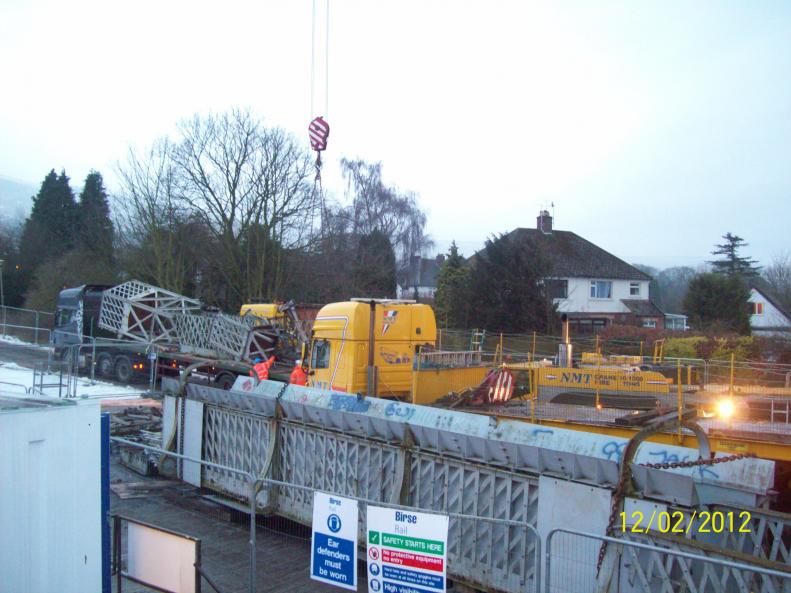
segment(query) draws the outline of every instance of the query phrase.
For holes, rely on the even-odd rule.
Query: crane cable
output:
[[[321,228],[324,229],[325,211],[325,204],[323,190],[321,182],[321,152],[326,149],[330,128],[323,116],[314,117],[316,86],[315,80],[316,76],[316,0],[312,0],[310,88],[310,117],[313,118],[308,128],[311,147],[317,154],[315,164],[316,172],[313,191],[318,198],[321,218]],[[324,94],[324,115],[328,114],[329,62],[329,0],[326,0],[325,11],[325,51]]]
[[[310,93],[310,118],[314,118],[315,96],[315,81],[316,35],[316,0],[312,0],[312,7],[311,47],[311,64]],[[324,100],[324,117],[328,116],[329,78],[329,0],[326,0],[325,11],[325,45]]]

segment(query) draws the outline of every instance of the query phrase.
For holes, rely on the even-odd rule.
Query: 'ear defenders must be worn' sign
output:
[[[314,496],[312,530],[311,575],[312,579],[340,587],[357,591],[357,569],[358,501],[315,491]]]
[[[367,506],[367,573],[369,593],[444,593],[446,588],[447,541],[448,517],[439,515]]]

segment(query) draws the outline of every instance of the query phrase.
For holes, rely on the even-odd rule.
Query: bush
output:
[[[739,337],[735,338],[715,338],[715,347],[709,358],[716,360],[729,360],[733,353],[736,361],[757,360],[762,359],[762,351],[760,339],[751,337]]]
[[[709,339],[701,335],[681,338],[671,338],[667,339],[664,349],[664,356],[675,358],[701,358],[699,350],[700,345]]]

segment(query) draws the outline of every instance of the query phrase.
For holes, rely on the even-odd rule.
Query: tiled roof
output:
[[[621,299],[621,301],[630,311],[632,313],[637,316],[648,316],[663,317],[664,313],[659,309],[653,301],[637,299]]]
[[[550,263],[552,276],[559,277],[598,278],[605,279],[650,281],[651,277],[638,269],[572,232],[555,230],[550,233],[546,233],[530,228],[517,228],[505,236],[528,243],[532,248],[541,250]]]
[[[418,286],[436,288],[438,276],[442,267],[442,263],[438,262],[436,258],[428,258],[412,257],[407,265],[403,267],[398,271],[397,278],[398,283],[402,288]]]

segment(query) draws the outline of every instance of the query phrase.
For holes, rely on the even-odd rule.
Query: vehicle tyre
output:
[[[120,356],[115,363],[115,377],[118,382],[127,383],[132,379],[132,362],[125,356]]]
[[[102,353],[97,356],[95,365],[95,369],[98,374],[103,377],[112,377],[113,373],[113,361],[111,355],[107,353]]]
[[[215,380],[215,384],[216,388],[224,390],[229,390],[233,385],[235,381],[235,377],[228,374],[222,374]]]

